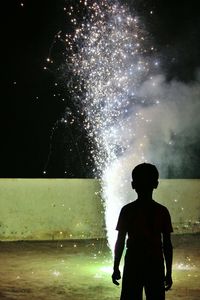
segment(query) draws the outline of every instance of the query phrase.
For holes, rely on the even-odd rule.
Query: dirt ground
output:
[[[113,285],[110,278],[112,271],[112,258],[110,253],[107,248],[105,240],[83,240],[81,241],[63,241],[41,242],[0,242],[0,300],[38,300],[42,299],[49,300],[115,300],[119,299],[120,292],[120,288]],[[166,295],[166,300],[200,300],[200,234],[195,234],[191,235],[173,235],[174,254],[173,277],[174,284],[172,289]]]

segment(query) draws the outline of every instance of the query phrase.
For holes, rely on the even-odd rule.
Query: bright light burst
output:
[[[132,116],[128,113],[140,100],[142,104],[146,104],[146,99],[139,99],[135,96],[138,88],[147,77],[151,66],[148,57],[149,53],[155,49],[152,46],[147,44],[144,32],[137,17],[132,15],[127,7],[115,2],[106,0],[96,1],[92,1],[80,0],[78,5],[71,6],[67,12],[74,27],[74,34],[66,34],[66,70],[67,84],[74,100],[77,108],[84,117],[84,123],[83,125],[87,132],[88,138],[92,145],[91,153],[94,158],[97,171],[96,175],[101,177],[102,181],[102,193],[105,203],[107,228],[109,236],[109,228],[114,229],[121,202],[116,200],[121,196],[113,194],[112,186],[113,172],[118,172],[121,167],[118,163],[119,157],[123,157],[124,153],[135,151],[135,162],[141,161],[145,161],[145,155],[144,153],[146,136],[141,137],[141,141],[137,148],[130,150],[130,144],[137,132],[137,128],[132,128]],[[135,112],[135,127],[140,126],[141,122],[151,122],[151,120],[145,120],[142,114]],[[113,243],[110,236],[109,244],[113,247]],[[112,222],[111,219],[112,214],[114,218]],[[79,21],[82,15],[82,22]],[[155,60],[153,64],[155,67]]]

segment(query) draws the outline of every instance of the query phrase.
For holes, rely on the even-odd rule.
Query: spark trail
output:
[[[112,1],[80,1],[77,5],[71,6],[67,12],[74,27],[74,34],[66,34],[66,77],[70,79],[67,83],[78,110],[84,117],[84,126],[87,131],[89,139],[92,145],[91,153],[95,161],[98,177],[100,176],[102,184],[102,196],[104,201],[106,222],[109,246],[113,249],[114,238],[114,231],[119,211],[123,203],[128,200],[125,194],[127,179],[133,166],[137,163],[147,160],[145,153],[146,135],[139,130],[142,123],[151,123],[136,108],[138,104],[148,105],[148,99],[136,97],[137,91],[143,81],[147,79],[152,68],[149,53],[154,50],[148,43],[138,18],[130,13],[127,7]],[[133,150],[130,146],[137,137],[138,132],[140,142]],[[134,111],[134,127],[131,112]],[[76,19],[81,17],[83,11],[82,22]],[[131,164],[128,159],[131,155]]]

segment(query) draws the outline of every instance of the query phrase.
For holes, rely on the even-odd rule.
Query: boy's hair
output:
[[[134,186],[142,184],[148,184],[148,185],[153,187],[157,186],[158,183],[159,173],[155,165],[154,165],[147,163],[143,163],[138,165],[133,169],[132,174],[132,178]]]

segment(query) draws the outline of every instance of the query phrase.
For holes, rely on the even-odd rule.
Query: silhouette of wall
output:
[[[70,239],[101,238],[105,238],[104,210],[100,195],[100,184],[98,180],[90,179],[0,179],[0,240],[37,240]],[[196,232],[200,231],[200,180],[187,180],[183,179],[177,180],[170,180],[160,180],[160,186],[155,192],[154,199],[168,207],[171,214],[175,232],[179,233],[188,232]],[[135,200],[135,196],[130,189],[131,198]]]

